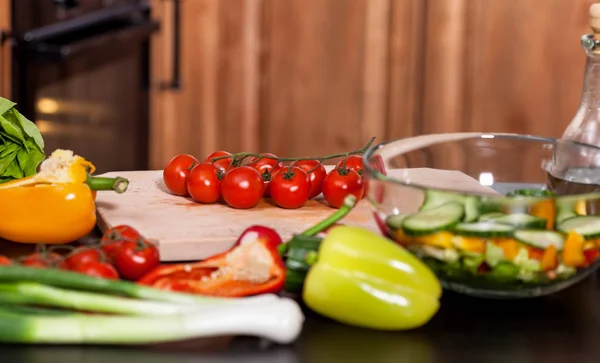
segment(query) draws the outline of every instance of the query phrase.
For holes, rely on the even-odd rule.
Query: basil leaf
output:
[[[18,112],[15,103],[0,96],[0,184],[12,180],[35,174],[40,163],[44,160],[46,156],[44,152],[44,141],[40,132],[36,125]]]

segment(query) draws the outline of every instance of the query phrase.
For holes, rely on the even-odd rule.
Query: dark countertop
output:
[[[302,336],[291,346],[277,346],[254,338],[218,338],[147,347],[108,347],[32,346],[0,345],[0,363],[185,363],[200,362],[221,363],[388,362],[430,363],[447,362],[509,362],[513,363],[600,362],[600,280],[596,273],[576,285],[552,296],[523,300],[488,300],[468,297],[445,291],[440,311],[425,327],[405,332],[378,332],[344,326],[307,312],[307,319]]]

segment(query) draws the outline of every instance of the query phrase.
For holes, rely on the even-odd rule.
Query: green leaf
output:
[[[14,163],[13,163],[16,159],[17,154],[18,153],[14,152],[10,154],[0,158],[0,176],[7,177],[5,176],[13,176],[9,174],[7,175],[7,172]],[[18,167],[17,170],[19,170]]]
[[[25,176],[22,170],[18,167],[17,163],[10,163],[8,167],[2,175],[4,177],[10,177],[14,179],[17,179],[22,178]]]
[[[40,151],[43,151],[45,147],[43,139],[38,127],[24,116],[17,112],[15,108],[12,111],[16,118],[17,118],[22,129],[26,135],[32,138]]]
[[[25,136],[18,122],[18,118],[16,120],[10,111],[6,113],[5,112],[4,117],[0,118],[0,127],[2,127],[5,133],[13,138],[22,142],[25,142]]]
[[[4,114],[5,113],[11,109],[17,104],[5,98],[0,97],[0,115]]]
[[[22,169],[26,177],[35,174],[39,165],[46,157],[44,153],[35,147],[35,143],[32,139],[28,139],[26,143],[29,147],[29,161]]]
[[[39,165],[46,157],[44,150],[44,141],[38,127],[32,122],[18,112],[15,103],[5,98],[0,97],[0,184],[12,180],[35,174]]]

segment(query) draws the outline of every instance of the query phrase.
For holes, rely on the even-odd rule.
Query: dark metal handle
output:
[[[171,80],[162,83],[162,89],[168,89],[175,90],[181,88],[180,69],[180,17],[180,0],[171,0],[173,3],[173,45],[172,43],[173,60]]]

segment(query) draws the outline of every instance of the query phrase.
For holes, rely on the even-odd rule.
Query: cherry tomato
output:
[[[323,183],[323,194],[326,200],[331,207],[337,208],[341,207],[346,196],[352,194],[359,200],[363,197],[363,181],[359,174],[355,170],[349,169],[343,170],[338,168],[334,168],[326,176]]]
[[[232,164],[233,158],[226,158],[218,160],[212,162],[211,159],[214,158],[226,156],[230,156],[233,155],[229,152],[225,151],[216,151],[212,153],[211,153],[202,161],[207,162],[214,164],[215,166],[223,171],[226,171],[230,166]]]
[[[362,155],[349,155],[346,159],[346,160],[345,164],[346,168],[354,170],[362,177],[363,175],[363,160]],[[336,166],[336,168],[342,168],[344,164],[344,160],[340,160]]]
[[[0,255],[0,265],[11,265],[14,263],[8,257]]]
[[[72,268],[71,271],[95,277],[102,278],[106,279],[119,280],[119,275],[117,271],[111,264],[105,262],[99,261],[95,261],[91,260],[85,263],[81,263]]]
[[[257,157],[252,158],[247,165],[257,170],[261,175],[263,179],[264,183],[264,190],[263,197],[270,197],[270,183],[273,178],[281,168],[283,168],[284,164],[276,159],[276,155],[269,153],[261,153],[260,155],[273,158],[263,158],[259,160]]]
[[[265,197],[269,197],[271,196],[270,189],[270,185],[272,180],[275,176],[283,167],[278,165],[277,165],[269,171],[264,172],[261,176],[263,181],[264,188],[263,195]]]
[[[265,156],[259,160],[257,157],[253,157],[248,163],[247,166],[253,167],[257,170],[262,174],[266,171],[272,169],[277,166],[283,167],[283,163],[276,160],[277,156],[271,153],[262,153],[258,155]]]
[[[163,180],[168,190],[172,193],[179,196],[188,196],[186,181],[189,173],[193,166],[197,164],[198,160],[190,154],[181,154],[172,158],[163,170]]]
[[[214,164],[207,162],[203,162],[196,165],[191,171],[187,179],[187,186],[189,195],[197,202],[202,203],[206,203],[208,204],[217,202],[220,198],[221,193],[220,190],[220,181],[218,175],[219,169]]]
[[[116,254],[115,266],[121,277],[134,281],[140,278],[154,268],[159,265],[160,261],[159,252],[155,245],[147,241],[134,242],[126,241],[120,245]]]
[[[295,163],[294,166],[298,166],[308,173],[311,185],[311,190],[309,195],[309,199],[314,198],[322,192],[322,187],[323,181],[327,173],[325,167],[316,160],[302,160]],[[309,173],[312,169],[313,171]]]
[[[77,249],[68,255],[65,259],[62,268],[70,269],[74,269],[79,265],[88,263],[89,262],[101,261],[103,257],[103,254],[100,249],[93,248],[87,247],[82,247]]]
[[[294,166],[290,169],[289,167],[285,167],[278,172],[273,179],[270,186],[272,199],[279,207],[290,209],[298,208],[305,204],[308,199],[311,189],[310,179],[304,170],[298,167]]]
[[[105,231],[101,239],[101,245],[105,256],[110,263],[114,263],[116,259],[116,255],[122,243],[126,241],[130,241],[135,242],[143,240],[143,236],[134,228],[128,225],[118,225]]]
[[[35,253],[28,255],[22,259],[21,263],[23,266],[43,268],[56,267],[63,261],[63,257],[57,253],[52,252],[48,253],[39,254],[41,253]]]
[[[237,168],[231,169],[226,173],[221,182],[221,191],[224,201],[233,208],[244,209],[252,208],[258,204],[263,194],[264,190],[263,180],[259,172],[254,168],[247,166],[242,166]]]

